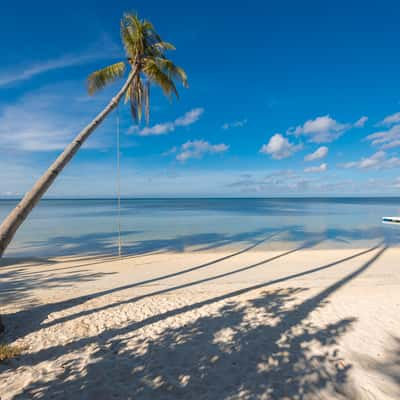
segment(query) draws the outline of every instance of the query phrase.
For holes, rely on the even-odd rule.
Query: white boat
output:
[[[382,217],[382,221],[383,223],[396,224],[400,224],[400,217]]]

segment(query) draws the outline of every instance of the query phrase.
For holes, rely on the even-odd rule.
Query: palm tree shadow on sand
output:
[[[149,284],[157,284],[164,280],[173,278],[206,268],[215,268],[215,265],[249,251],[273,237],[273,234],[256,242],[251,245],[229,254],[196,266],[191,266],[179,271],[105,290],[50,304],[39,304],[5,316],[7,326],[17,325],[16,332],[11,335],[11,341],[17,337],[22,337],[27,334],[84,316],[89,316],[97,312],[106,310],[159,295],[164,295],[182,289],[187,289],[194,286],[217,280],[259,267],[264,267],[269,263],[304,249],[310,248],[318,244],[320,240],[313,240],[303,243],[298,247],[291,249],[249,265],[242,266],[227,272],[214,274],[198,280],[158,290],[157,291],[97,307],[83,310],[77,313],[48,321],[48,315],[83,304],[90,300]],[[23,294],[36,286],[47,287],[62,286],[73,281],[78,276],[77,281],[93,280],[108,274],[107,273],[82,275],[76,275],[78,271],[61,278],[41,279],[21,268],[11,272],[13,277],[11,285],[8,280],[2,285],[8,288],[4,295],[7,301],[21,299],[25,301],[32,301]],[[328,264],[271,281],[267,285],[276,284],[324,270],[371,252],[377,249],[380,245],[357,252],[351,255]],[[20,325],[18,321],[25,321]],[[9,275],[7,271],[3,276]],[[48,283],[52,282],[53,286]]]
[[[355,319],[350,317],[322,326],[316,325],[310,317],[312,312],[325,306],[330,296],[365,271],[382,255],[387,247],[380,247],[363,265],[320,292],[304,300],[305,289],[296,288],[265,290],[270,283],[259,284],[195,303],[189,304],[111,329],[107,329],[91,337],[82,338],[67,344],[48,348],[20,359],[20,365],[36,366],[44,360],[56,360],[62,355],[82,352],[89,347],[93,350],[89,361],[82,366],[80,357],[69,357],[62,363],[63,371],[53,380],[37,381],[26,387],[24,393],[14,398],[23,399],[34,395],[38,399],[67,398],[97,398],[168,399],[293,399],[322,398],[327,393],[336,398],[356,398],[356,390],[349,378],[350,366],[341,359],[338,343],[341,336],[354,326]],[[149,325],[160,323],[159,329],[149,332]]]

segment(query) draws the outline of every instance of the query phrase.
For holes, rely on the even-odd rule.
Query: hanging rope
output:
[[[117,107],[117,218],[118,240],[118,256],[121,257],[122,253],[121,229],[121,194],[120,171],[120,125],[119,104]]]

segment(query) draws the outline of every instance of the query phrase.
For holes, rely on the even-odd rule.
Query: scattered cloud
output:
[[[315,119],[306,121],[303,125],[295,127],[289,128],[287,133],[296,136],[300,136],[302,135],[308,137],[309,141],[316,143],[332,142],[344,133],[349,128],[348,124],[344,124],[340,123],[333,119],[328,115],[319,117]]]
[[[136,133],[140,136],[142,136],[163,135],[171,132],[175,130],[175,126],[173,122],[165,122],[167,123],[163,123],[157,124],[151,127],[146,127],[142,129],[140,129],[136,126],[131,129],[130,133],[138,132]]]
[[[226,185],[227,189],[234,190],[240,193],[259,195],[263,196],[266,194],[276,196],[307,194],[313,195],[320,194],[336,195],[341,194],[345,195],[356,194],[368,194],[397,193],[400,188],[400,178],[396,179],[389,178],[372,178],[365,174],[363,179],[340,178],[333,175],[328,177],[324,174],[306,174],[291,170],[276,170],[267,175],[260,175],[260,171],[253,171],[253,173],[245,176],[241,175]]]
[[[354,127],[358,127],[359,128],[364,127],[367,121],[368,121],[368,117],[367,116],[363,116],[354,123]]]
[[[68,54],[55,58],[38,62],[18,68],[11,71],[3,71],[0,75],[0,87],[9,85],[28,80],[36,76],[47,72],[85,64],[91,62],[103,59],[108,59],[117,56],[120,52],[119,48],[109,37],[104,35],[99,42],[78,54]]]
[[[389,130],[384,131],[376,132],[366,137],[366,140],[370,141],[373,146],[378,146],[382,149],[387,149],[396,147],[400,146],[400,124],[392,126]]]
[[[223,131],[224,130],[228,130],[232,128],[239,128],[244,127],[247,123],[247,119],[242,119],[244,120],[240,120],[228,123],[224,123],[222,126]]]
[[[310,142],[317,143],[329,143],[335,140],[351,128],[356,127],[363,127],[367,120],[367,117],[362,117],[354,123],[341,123],[332,118],[328,115],[325,115],[307,121],[302,125],[295,127],[288,128],[287,134],[297,136],[302,136],[307,137]]]
[[[393,124],[400,123],[400,112],[399,112],[392,114],[386,117],[385,117],[383,121],[381,121],[379,125],[386,125],[388,126]]]
[[[229,148],[229,146],[223,143],[219,144],[210,144],[209,142],[202,140],[196,140],[192,141],[189,141],[183,144],[177,152],[176,159],[183,162],[189,159],[194,158],[198,159],[202,157],[207,154],[213,154],[226,152]]]
[[[198,121],[198,120],[202,114],[203,114],[204,110],[203,108],[196,108],[186,113],[181,117],[177,118],[174,122],[175,126],[181,127],[182,126],[188,126]]]
[[[187,112],[182,116],[173,121],[157,124],[151,127],[145,127],[142,129],[140,129],[136,126],[131,128],[129,133],[135,133],[141,136],[164,135],[174,131],[178,127],[183,127],[191,125],[198,121],[205,109],[202,108],[196,108]]]
[[[307,191],[311,184],[317,181],[314,179],[306,178],[291,170],[276,170],[267,175],[257,177],[252,175],[246,176],[242,175],[239,179],[228,184],[227,187],[238,190],[244,193],[261,193],[266,191],[270,194],[273,193],[277,194]]]
[[[54,151],[63,149],[88,121],[88,117],[99,105],[98,99],[83,104],[77,97],[76,93],[85,90],[80,85],[69,83],[63,83],[42,88],[22,96],[15,103],[10,103],[0,108],[0,150],[5,151],[17,151],[40,152]],[[90,138],[89,147],[102,147],[98,131],[94,139]],[[104,124],[98,130],[104,130]]]
[[[362,160],[349,162],[342,165],[345,168],[374,169],[386,169],[398,167],[400,166],[400,158],[392,157],[388,158],[386,153],[382,150],[375,153],[372,156],[365,158],[360,159]]]
[[[304,159],[306,161],[312,161],[324,158],[328,153],[328,147],[324,146],[322,146],[312,153],[305,156]]]
[[[278,160],[286,158],[290,156],[300,149],[302,145],[295,145],[289,142],[289,140],[279,133],[275,133],[270,139],[268,143],[263,145],[260,150],[261,153],[268,154],[273,158]]]
[[[304,172],[308,173],[323,172],[327,171],[328,165],[325,163],[320,164],[322,165],[310,167],[304,169]]]

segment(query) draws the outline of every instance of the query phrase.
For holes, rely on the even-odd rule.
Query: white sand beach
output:
[[[166,253],[126,257],[121,259],[84,257],[29,261],[5,259],[0,270],[1,309],[7,329],[1,341],[23,347],[22,355],[0,365],[0,396],[1,400],[16,399],[395,399],[400,398],[400,249],[377,245],[373,247],[352,249],[296,249],[280,251],[261,251],[257,247],[235,251]]]

